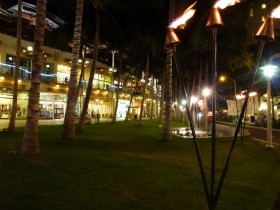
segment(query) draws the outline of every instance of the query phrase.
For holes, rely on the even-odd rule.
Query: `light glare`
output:
[[[196,3],[196,2],[190,6],[184,11],[183,15],[182,15],[174,20],[170,25],[169,27],[172,28],[178,28],[176,27],[180,26],[184,28],[186,26],[186,22],[194,15],[195,11],[195,9],[192,9],[193,7]]]
[[[240,3],[240,0],[219,0],[215,3],[214,8],[218,8],[223,9],[229,6],[235,5],[235,3]]]
[[[259,68],[263,70],[264,75],[268,77],[269,78],[271,78],[274,74],[277,68],[277,66],[270,65],[266,65],[266,66]]]
[[[272,10],[271,15],[272,18],[280,18],[280,4],[278,7]]]

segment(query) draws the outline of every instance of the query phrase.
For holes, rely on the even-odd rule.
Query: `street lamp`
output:
[[[114,95],[115,90],[114,87],[114,78],[113,74],[117,71],[115,68],[115,54],[118,53],[118,50],[113,50],[111,51],[112,55],[112,66],[113,67],[109,68],[109,72],[111,72],[111,91],[112,95],[111,102],[111,112],[112,114],[116,111],[113,109],[115,108]]]
[[[227,80],[229,80],[233,82],[234,88],[234,97],[236,108],[236,115],[238,115],[238,108],[236,94],[237,94],[236,87],[236,80],[228,77],[222,76],[221,75],[219,79],[222,83],[223,82]],[[235,122],[236,118],[235,119],[234,117],[233,122]]]
[[[219,79],[222,83],[223,82],[227,80],[229,80],[233,82],[234,86],[234,97],[235,97],[237,92],[236,89],[236,80],[228,77],[222,76],[221,75]]]
[[[272,124],[271,107],[271,79],[277,68],[277,66],[269,65],[259,68],[262,69],[264,74],[267,78],[267,143],[266,147],[271,148],[273,147],[272,134]]]

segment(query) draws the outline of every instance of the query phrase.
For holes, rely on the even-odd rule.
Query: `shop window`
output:
[[[54,104],[54,118],[56,119],[60,119],[64,117],[64,108],[63,104],[57,103],[58,104]]]
[[[39,117],[42,119],[52,119],[53,117],[53,104],[51,103],[43,103],[39,104]]]
[[[104,76],[105,75],[95,74],[94,77],[93,84],[93,88],[102,89],[102,90],[106,90],[108,89],[108,85],[110,84],[108,81],[108,77]]]
[[[58,65],[57,68],[57,83],[64,83],[64,84],[69,82],[70,72],[70,67],[65,65]]]
[[[54,82],[53,69],[53,65],[52,63],[48,63],[44,62],[43,64],[41,76],[41,81],[44,83],[52,83]]]
[[[30,80],[31,70],[31,59],[27,58],[20,57],[20,67],[19,78],[26,79],[26,80]],[[6,74],[13,75],[14,75],[15,71],[15,68],[16,56],[7,54],[6,57],[6,62],[7,64],[11,64],[12,66],[7,67],[6,72]]]
[[[0,118],[3,119],[8,119],[9,117],[10,109],[10,105],[8,104],[0,104]]]

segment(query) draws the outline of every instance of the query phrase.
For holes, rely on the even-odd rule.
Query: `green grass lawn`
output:
[[[86,125],[83,133],[78,134],[76,140],[70,141],[60,141],[62,126],[40,126],[40,155],[36,157],[23,156],[20,152],[23,133],[23,128],[18,128],[15,134],[0,133],[0,210],[7,210],[45,210],[116,209],[167,210],[171,209],[178,210],[184,209],[197,210],[207,209],[206,199],[193,142],[191,139],[184,139],[174,136],[172,143],[160,143],[159,141],[162,131],[153,120],[144,120],[142,126],[138,126],[136,121]],[[237,141],[225,181],[217,205],[217,209],[234,210],[264,210],[273,209],[275,200],[280,190],[280,155],[278,145],[272,150],[267,150],[264,143],[245,138],[243,144]],[[231,142],[230,138],[217,139],[217,159],[216,182],[219,179],[228,151]],[[199,143],[205,171],[209,182],[211,169],[211,144],[210,139],[200,139]],[[14,150],[18,153],[14,155],[9,152]],[[172,126],[179,126],[178,121]]]

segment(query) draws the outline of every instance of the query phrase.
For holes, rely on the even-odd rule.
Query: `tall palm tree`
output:
[[[139,120],[138,124],[141,125],[142,125],[143,114],[144,108],[144,104],[145,98],[146,88],[148,81],[149,70],[150,60],[149,54],[147,51],[146,56],[146,60],[145,75],[145,81],[143,87],[142,98],[140,112]]]
[[[151,85],[150,83],[150,88],[149,92],[151,93],[149,93],[151,96],[151,100],[150,115],[150,119],[153,119],[154,113],[154,79],[152,75]]]
[[[171,122],[172,102],[172,63],[173,51],[172,47],[167,49],[166,68],[166,72],[165,97],[166,101],[165,106],[165,113],[163,132],[161,137],[161,141],[164,142],[169,142],[172,140],[171,129]],[[174,20],[175,12],[175,0],[170,0],[169,15],[169,23],[170,23]]]
[[[77,84],[78,70],[78,64],[80,48],[81,40],[82,21],[83,13],[83,6],[84,0],[77,0],[76,11],[76,16],[74,34],[73,44],[72,51],[72,62],[70,74],[69,88],[68,92],[67,105],[65,116],[63,129],[62,134],[62,138],[65,139],[74,139],[75,137],[75,118],[76,114],[75,110],[77,99],[77,92],[78,88]]]
[[[37,0],[36,18],[36,22],[34,34],[34,50],[32,66],[32,74],[31,85],[29,93],[29,98],[27,110],[27,118],[22,145],[22,152],[26,154],[39,154],[40,152],[39,148],[38,125],[39,110],[40,88],[40,79],[41,81],[40,73],[42,68],[43,58],[43,50],[44,34],[44,30],[46,14],[46,8],[47,0]]]
[[[8,132],[14,132],[15,126],[16,115],[17,109],[17,104],[18,86],[19,71],[20,61],[21,42],[22,38],[22,16],[21,18],[22,12],[22,0],[18,0],[18,5],[17,24],[17,42],[16,57],[15,70],[14,81],[14,85],[13,90],[14,88],[13,95],[12,110],[8,128]]]
[[[126,116],[125,121],[128,121],[128,119],[130,111],[132,104],[133,98],[134,96],[138,85],[139,79],[140,78],[136,77],[136,82],[131,94],[130,98],[130,102],[129,103],[127,112]]]
[[[97,63],[98,57],[99,35],[100,37],[100,13],[101,9],[111,0],[90,0],[94,7],[95,8],[96,18],[95,25],[96,23],[95,29],[95,33],[94,48],[93,52],[91,69],[90,73],[89,80],[86,92],[86,95],[82,110],[77,128],[78,130],[82,130],[83,128],[86,117],[88,111],[88,107],[92,90],[93,84],[93,80]]]
[[[86,52],[87,48],[86,45],[83,45],[82,54],[81,52],[82,56],[82,65],[81,63],[82,67],[81,68],[79,80],[78,81],[77,92],[76,94],[78,95],[76,96],[78,100],[78,98],[80,91],[80,90],[82,86],[82,81],[84,77],[85,67],[85,60]]]

